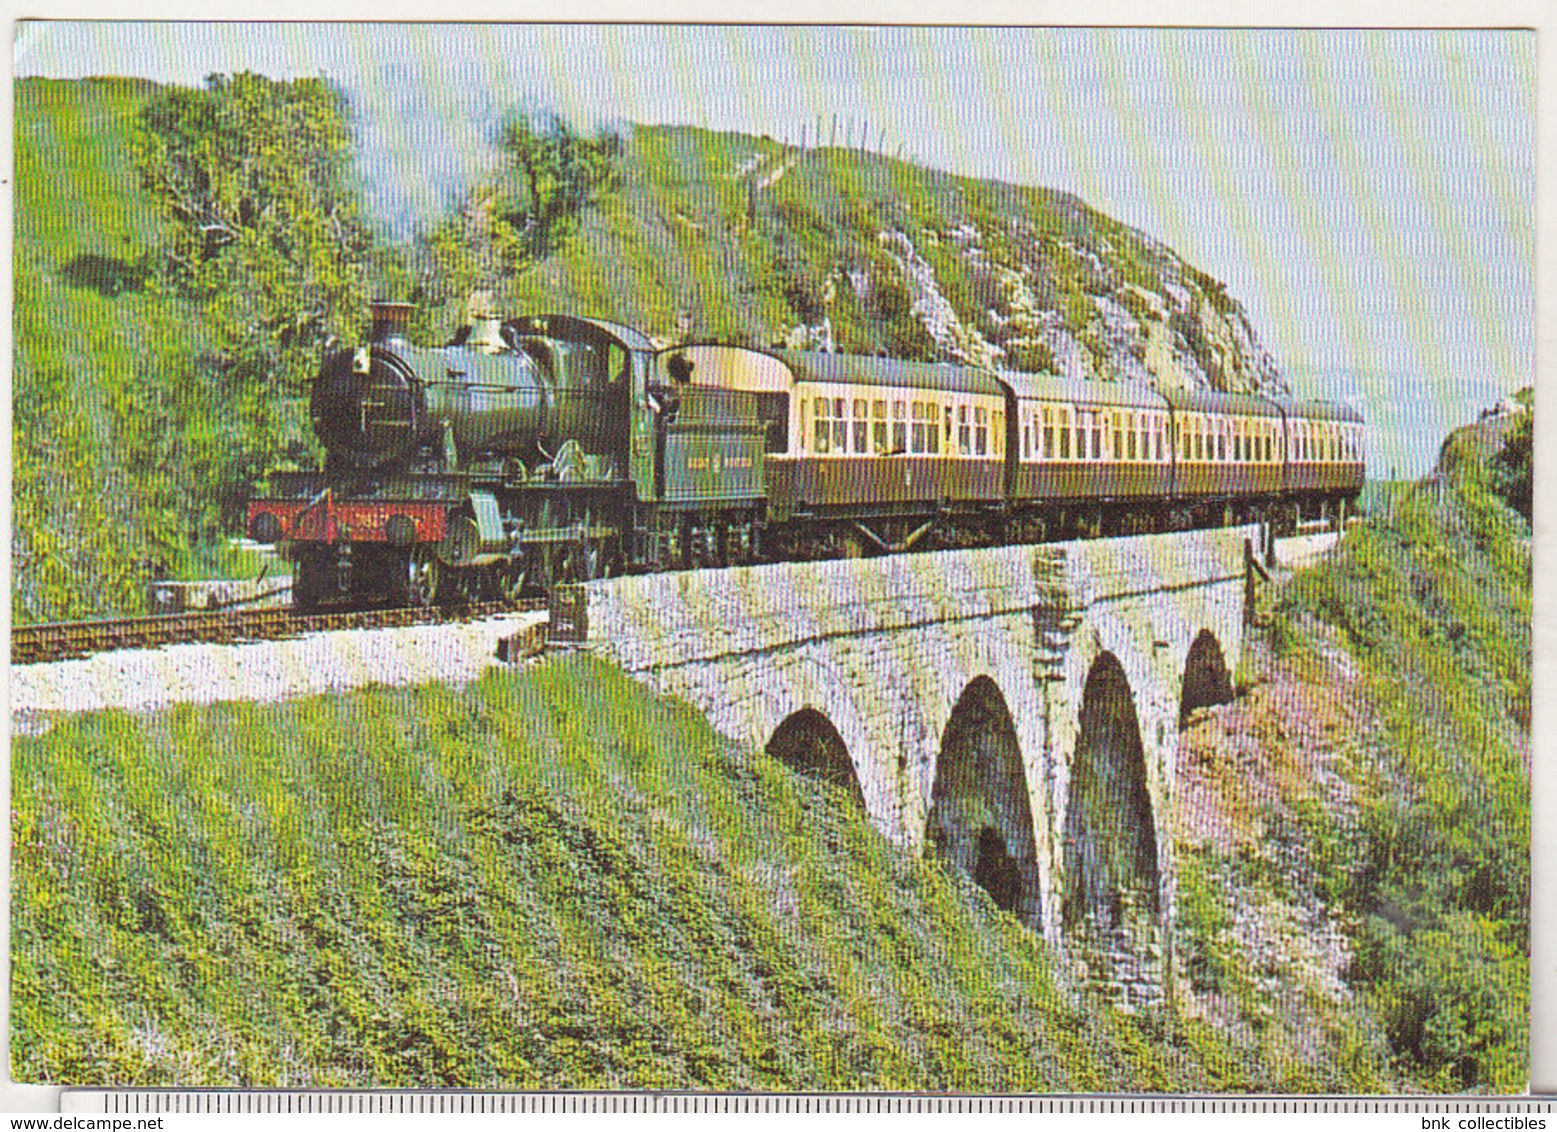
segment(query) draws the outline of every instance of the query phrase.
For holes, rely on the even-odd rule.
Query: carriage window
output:
[[[912,422],[910,451],[914,453],[923,453],[925,449],[925,427],[923,421],[925,404],[916,401],[912,403],[911,408]]]
[[[992,413],[992,432],[991,436],[992,452],[1003,456],[1005,449],[1005,416],[1003,412],[997,410]]]
[[[1077,459],[1083,460],[1087,459],[1088,449],[1087,441],[1091,415],[1088,411],[1078,410],[1076,414],[1076,453]]]
[[[1032,429],[1030,423],[1024,423],[1022,427],[1022,456],[1024,460],[1031,458],[1031,443]]]
[[[979,455],[986,455],[988,451],[988,410],[976,406],[975,411],[975,453]]]
[[[971,454],[971,435],[966,405],[962,405],[957,408],[958,437],[957,447],[961,455],[967,456]]]
[[[1070,414],[1068,409],[1060,409],[1059,417],[1060,459],[1069,459],[1071,454],[1071,441]]]
[[[829,452],[829,443],[831,432],[830,423],[828,419],[830,415],[830,401],[825,398],[816,398],[814,405],[814,451],[820,454],[825,454]]]
[[[1233,458],[1235,462],[1243,462],[1243,423],[1236,420],[1233,424]]]
[[[863,399],[855,399],[853,403],[853,414],[851,424],[853,443],[853,452],[860,454],[867,453],[869,428],[868,417],[868,403]]]
[[[941,447],[939,421],[941,409],[934,403],[927,403],[926,408],[926,422],[927,448],[929,452],[937,455],[941,454]]]
[[[1043,447],[1042,451],[1044,460],[1051,460],[1055,458],[1056,449],[1055,442],[1055,429],[1053,421],[1053,410],[1046,406],[1043,410]]]
[[[1264,452],[1266,462],[1271,462],[1274,458],[1273,454],[1274,450],[1274,438],[1272,430],[1267,430],[1264,442]]]
[[[1092,423],[1092,454],[1094,459],[1102,459],[1102,431],[1100,414],[1094,413]]]
[[[846,418],[846,399],[839,397],[833,399],[832,443],[835,451],[841,454],[848,452],[848,424]]]
[[[1115,459],[1121,459],[1125,451],[1124,435],[1123,431],[1126,419],[1125,415],[1117,412],[1113,414],[1113,443],[1112,454]]]
[[[887,404],[885,400],[874,400],[872,407],[872,440],[874,451],[878,454],[884,454],[888,449],[888,427],[886,421],[886,415]]]
[[[908,428],[906,420],[906,403],[902,401],[894,401],[892,407],[893,424],[892,439],[892,450],[898,452],[906,452],[908,445]]]
[[[1227,461],[1227,440],[1228,424],[1226,420],[1218,421],[1217,436],[1217,454],[1216,459],[1223,462]]]
[[[1126,442],[1126,457],[1132,461],[1136,460],[1138,455],[1137,442],[1137,433],[1135,427],[1135,414],[1126,414],[1126,427],[1128,431],[1128,438]],[[1116,458],[1119,454],[1119,437],[1116,429]]]

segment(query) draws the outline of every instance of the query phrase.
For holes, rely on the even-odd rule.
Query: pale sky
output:
[[[15,74],[64,77],[114,73],[196,85],[210,72],[256,71],[276,78],[327,74],[352,95],[381,213],[408,216],[435,206],[489,157],[483,135],[511,104],[556,110],[580,122],[685,123],[798,140],[821,116],[936,168],[1062,189],[1169,244],[1196,266],[1227,283],[1297,392],[1357,403],[1375,427],[1374,474],[1425,472],[1445,431],[1534,379],[1536,34],[1516,31],[1359,31],[470,25],[73,23],[23,24],[16,39]]]

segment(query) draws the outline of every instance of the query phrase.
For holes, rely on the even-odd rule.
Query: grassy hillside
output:
[[[1442,488],[1397,485],[1331,559],[1294,576],[1277,598],[1258,685],[1238,701],[1195,720],[1180,751],[1179,842],[1180,953],[1189,980],[1186,1008],[1274,1050],[1330,1045],[1344,1058],[1360,1043],[1380,1046],[1392,1072],[1428,1091],[1522,1091],[1528,1082],[1531,554],[1528,525],[1496,492],[1482,450],[1450,447]]]
[[[798,777],[763,754],[731,747],[690,710],[661,701],[599,662],[576,657],[488,677],[468,689],[375,690],[290,704],[80,717],[14,745],[12,1067],[17,1079],[121,1084],[967,1090],[1173,1090],[1378,1087],[1376,1077],[1252,1057],[1202,1022],[1181,1022],[1162,1010],[1125,1016],[1059,979],[1049,949],[958,874],[903,854],[878,837],[843,793]]]
[[[129,152],[130,121],[156,87],[132,80],[26,81],[16,84],[16,191],[14,264],[13,505],[13,619],[27,621],[138,611],[143,605],[143,584],[155,563],[176,571],[208,568],[225,535],[218,521],[223,493],[233,490],[228,441],[237,424],[231,405],[236,396],[204,357],[200,312],[150,286],[144,262],[160,237],[161,225],[139,188]]]
[[[1531,547],[1528,523],[1489,489],[1488,467],[1471,454],[1450,466],[1444,491],[1411,491],[1351,540],[1346,554],[1295,581],[1280,611],[1283,648],[1312,656],[1314,623],[1333,625],[1375,709],[1377,727],[1356,770],[1355,855],[1340,854],[1322,862],[1321,878],[1356,921],[1356,953],[1351,980],[1375,1004],[1399,1063],[1430,1088],[1523,1087],[1526,1070],[1529,954]],[[1315,816],[1319,839],[1336,833],[1327,814]]]
[[[684,127],[635,127],[628,136],[613,189],[600,195],[563,247],[502,282],[504,307],[578,309],[629,323],[668,340],[708,337],[756,345],[787,344],[1061,373],[1096,380],[1136,379],[1164,386],[1285,389],[1239,304],[1215,280],[1181,260],[1171,249],[1062,192],[959,177],[853,148],[793,149],[763,138]],[[493,199],[478,192],[465,206],[466,231],[476,230]],[[444,322],[456,319],[464,294],[447,294]],[[491,192],[504,193],[505,178],[498,175]]]

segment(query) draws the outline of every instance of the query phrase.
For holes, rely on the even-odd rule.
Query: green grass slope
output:
[[[1268,1011],[1269,994],[1243,911],[1262,905],[1288,920],[1278,949],[1294,967],[1313,951],[1329,952],[1295,980],[1312,989],[1338,978],[1345,998],[1373,1020],[1393,1073],[1427,1091],[1523,1091],[1528,1079],[1530,835],[1531,550],[1529,525],[1497,492],[1483,452],[1451,447],[1440,486],[1400,485],[1329,559],[1295,575],[1277,600],[1269,637],[1275,653],[1267,686],[1230,712],[1244,714],[1242,756],[1227,767],[1222,793],[1252,832],[1180,853],[1180,908],[1195,989],[1231,1000],[1231,1013],[1252,1021]]]
[[[57,81],[30,79],[15,84],[16,180],[13,340],[13,620],[23,622],[140,611],[149,564],[159,562],[175,570],[188,564],[193,549],[221,544],[217,521],[226,435],[235,425],[227,409],[233,395],[203,361],[199,312],[149,288],[142,265],[159,238],[159,219],[146,207],[129,154],[130,121],[156,87],[134,80]]]
[[[1231,1046],[1203,1023],[1180,1023],[1164,1010],[1126,1016],[1061,981],[1050,949],[958,874],[900,852],[878,836],[845,796],[716,737],[701,718],[590,658],[561,657],[520,673],[493,674],[467,689],[372,690],[293,703],[78,717],[14,745],[11,1058],[18,1080],[139,1085],[1004,1090],[1203,1090],[1283,1087],[1288,1076]],[[1308,1075],[1308,1087],[1346,1088],[1359,1079]]]
[[[1356,955],[1350,979],[1375,1005],[1400,1065],[1430,1089],[1525,1087],[1528,1052],[1530,843],[1531,547],[1529,525],[1489,487],[1489,469],[1477,454],[1450,460],[1444,490],[1405,492],[1348,542],[1346,553],[1295,580],[1279,612],[1283,646],[1299,655],[1316,649],[1313,625],[1332,625],[1357,667],[1376,712],[1377,729],[1356,772],[1358,853],[1332,856],[1323,871],[1337,902],[1356,919]],[[1336,833],[1316,814],[1316,840]]]

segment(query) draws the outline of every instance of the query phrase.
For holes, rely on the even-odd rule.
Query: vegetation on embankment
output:
[[[129,79],[28,80],[15,84],[16,161],[12,578],[13,621],[26,622],[143,612],[148,578],[218,573],[255,482],[279,459],[312,459],[301,389],[325,334],[357,323],[362,293],[351,289],[368,242],[351,215],[341,177],[347,139],[341,108],[322,82],[233,82],[206,97]],[[147,184],[151,169],[159,170],[159,188]]]
[[[147,716],[96,714],[62,721],[47,735],[14,741],[11,1051],[17,1079],[119,1084],[961,1090],[1193,1090],[1369,1087],[1377,1078],[1276,1067],[1238,1050],[1209,1026],[1155,1011],[1128,1016],[1060,980],[1050,949],[959,874],[891,847],[840,791],[799,777],[762,753],[732,747],[690,709],[663,701],[601,662],[574,656],[488,677],[467,688],[379,689],[285,704],[184,708]]]
[[[1181,943],[1191,1009],[1268,1050],[1330,1048],[1345,1059],[1361,1044],[1380,1049],[1398,1078],[1430,1091],[1518,1091],[1527,1087],[1529,1002],[1531,553],[1529,527],[1513,505],[1529,499],[1529,463],[1450,444],[1441,465],[1442,485],[1401,486],[1326,560],[1293,576],[1276,599],[1258,682],[1239,702],[1206,713],[1188,730],[1180,757],[1178,882]]]

